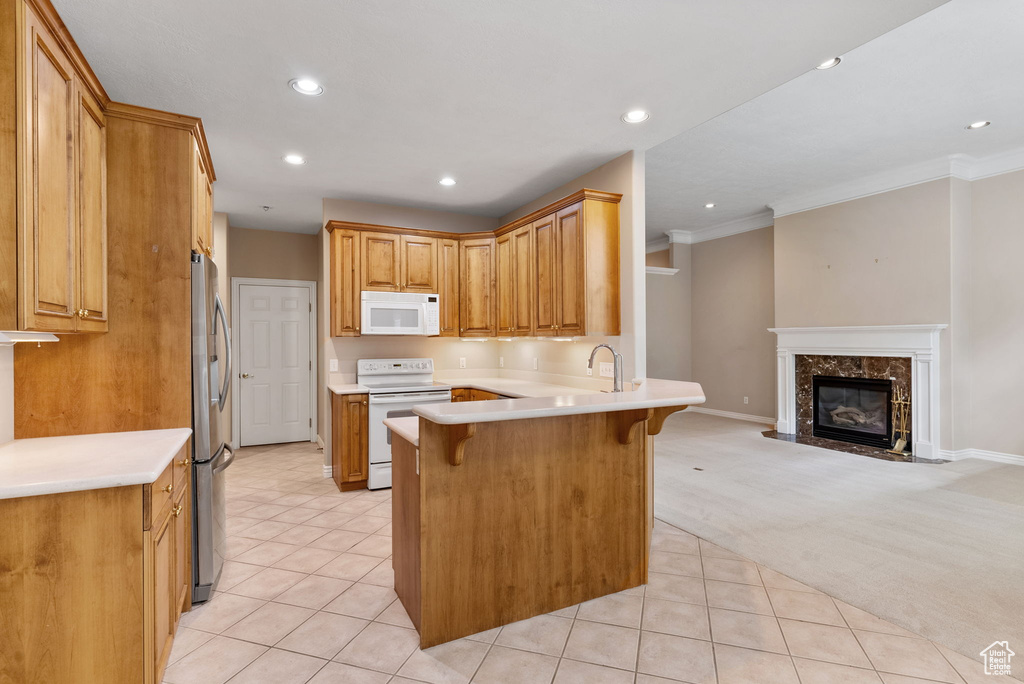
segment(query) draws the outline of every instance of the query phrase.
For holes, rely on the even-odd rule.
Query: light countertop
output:
[[[413,407],[413,412],[426,419],[439,424],[462,424],[560,416],[661,407],[704,404],[706,398],[699,383],[652,379],[647,379],[639,389],[614,393],[561,394],[554,396],[537,396],[529,398],[466,402],[429,404]]]
[[[383,420],[384,425],[391,429],[393,433],[409,442],[414,446],[419,447],[419,442],[418,435],[419,417],[399,417],[397,418],[387,418]]]
[[[14,440],[0,446],[0,499],[4,499],[153,483],[191,436],[191,428],[78,435]]]
[[[516,398],[535,397],[571,396],[597,393],[593,390],[584,389],[512,378],[483,377],[481,378],[462,378],[450,380],[437,380],[436,385],[456,388],[470,388],[482,390]],[[331,384],[327,387],[333,394],[340,395],[368,393],[368,388],[358,384]]]

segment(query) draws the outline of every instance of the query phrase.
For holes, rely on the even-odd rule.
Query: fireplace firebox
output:
[[[854,378],[814,375],[813,380],[813,435],[820,437],[889,449],[892,444],[892,381],[887,379]]]

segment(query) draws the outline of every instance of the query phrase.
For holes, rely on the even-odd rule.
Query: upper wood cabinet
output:
[[[0,328],[56,332],[103,332],[107,331],[106,266],[106,125],[103,111],[65,41],[53,31],[55,14],[41,16],[30,3],[11,3],[0,15],[1,42],[16,48],[13,60],[0,65],[0,85],[6,102],[0,115],[0,166],[4,171],[0,189],[0,264],[4,284],[0,285]]]
[[[495,289],[496,281],[495,238],[475,238],[460,241],[460,279],[462,286],[462,296],[460,300],[460,337],[479,337],[496,336],[496,304]]]
[[[460,324],[460,284],[459,261],[459,243],[456,239],[440,238],[439,243],[438,266],[438,276],[440,284],[439,294],[440,322],[440,336],[458,336]]]
[[[354,230],[334,230],[330,237],[330,286],[331,308],[331,336],[336,337],[358,336],[360,332],[361,303],[360,298],[360,235]]]
[[[198,140],[192,138],[192,232],[193,240],[192,249],[197,253],[212,256],[213,252],[212,221],[213,217],[213,201],[212,178],[207,162],[200,149]]]
[[[401,290],[401,235],[397,234],[363,231],[360,235],[361,290],[397,292]]]
[[[438,293],[438,240],[434,238],[411,235],[401,235],[401,266],[402,272],[401,291],[434,294]]]
[[[328,221],[326,228],[331,234],[331,336],[358,336],[361,290],[439,293],[440,335],[469,337],[618,335],[620,331],[619,292],[619,240],[618,205],[621,195],[584,189],[495,231],[465,234],[429,231],[335,221]]]

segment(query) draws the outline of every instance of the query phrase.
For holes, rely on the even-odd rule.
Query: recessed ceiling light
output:
[[[450,177],[444,177],[438,181],[442,186],[452,186],[456,184],[455,179]]]
[[[323,93],[323,87],[315,81],[305,78],[291,80],[289,84],[295,91],[305,95],[317,96]]]
[[[714,203],[707,203],[704,205],[706,209],[711,209],[715,207],[717,205]]]
[[[648,112],[643,110],[632,110],[622,115],[622,121],[633,124],[640,123],[646,121],[650,116]]]
[[[974,130],[983,128],[988,126],[992,123],[989,121],[977,121],[966,126],[965,128],[968,130]]]
[[[830,69],[838,65],[841,61],[841,57],[834,57],[820,64],[815,68],[818,70],[825,70]]]
[[[283,160],[287,163],[294,165],[302,165],[306,163],[306,159],[298,154],[288,154],[283,157]]]

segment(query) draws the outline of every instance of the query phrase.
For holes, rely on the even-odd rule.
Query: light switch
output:
[[[460,357],[459,360],[459,365],[460,369],[465,369],[466,367],[466,358],[464,357]]]
[[[339,368],[338,359],[329,359],[329,372],[338,372]]]
[[[600,362],[600,377],[614,377],[614,362]]]
[[[503,357],[499,357],[499,368],[503,368],[504,366],[504,361]]]

